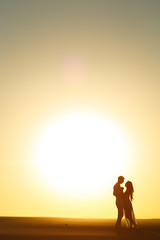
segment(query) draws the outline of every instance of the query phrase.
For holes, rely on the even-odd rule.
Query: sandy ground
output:
[[[123,240],[127,239],[134,240],[160,240],[160,220],[137,220],[138,226],[139,224],[139,229],[135,230],[130,230],[125,228],[125,224],[123,223],[124,229],[118,231],[114,229],[115,220],[103,219],[79,219],[57,218],[32,218],[0,217],[0,240],[7,239],[17,240],[21,239],[24,240],[33,239],[37,239],[41,240],[43,239],[48,240],[52,239],[61,240],[74,240],[72,239],[81,240],[103,240],[101,239],[110,240]]]

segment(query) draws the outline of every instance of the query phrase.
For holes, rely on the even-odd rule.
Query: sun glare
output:
[[[123,134],[118,127],[104,117],[95,114],[83,113],[73,113],[60,117],[55,120],[44,129],[36,142],[35,153],[34,160],[35,158],[35,166],[39,176],[44,183],[50,187],[61,192],[61,193],[76,197],[85,197],[91,195],[96,194],[100,191],[104,191],[113,179],[120,174],[124,174],[124,169],[127,169],[129,152],[128,142]]]

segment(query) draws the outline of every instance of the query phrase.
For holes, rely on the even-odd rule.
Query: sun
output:
[[[77,113],[71,113],[64,116],[61,116],[53,121],[45,127],[36,141],[36,145],[34,149],[34,162],[36,170],[41,179],[45,185],[62,193],[69,196],[82,197],[90,196],[96,194],[100,191],[104,191],[115,176],[124,173],[124,170],[128,167],[129,147],[128,142],[123,132],[114,124],[103,116],[100,116],[93,113],[79,112]]]

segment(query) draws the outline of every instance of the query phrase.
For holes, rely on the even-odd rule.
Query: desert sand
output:
[[[125,227],[125,223],[123,221],[123,230],[115,230],[114,227],[115,220],[111,219],[85,219],[61,218],[27,217],[0,217],[0,238],[1,240],[5,239],[20,240],[36,239],[43,240],[41,239],[50,240],[48,239],[65,240],[63,239],[70,240],[74,239],[81,240],[103,240],[101,239],[110,240],[116,240],[129,239],[142,240],[146,239],[151,240],[156,240],[160,239],[160,220],[156,219],[148,220],[137,220],[139,228],[135,230],[130,230]]]

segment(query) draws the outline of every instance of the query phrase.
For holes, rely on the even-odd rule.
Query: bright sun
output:
[[[118,127],[104,117],[91,113],[72,113],[58,118],[46,127],[36,143],[35,152],[35,166],[39,175],[40,175],[42,181],[50,187],[70,196],[81,197],[97,194],[97,192],[102,191],[109,185],[112,180],[120,174],[123,174],[128,164],[129,149],[128,142],[123,134]]]

